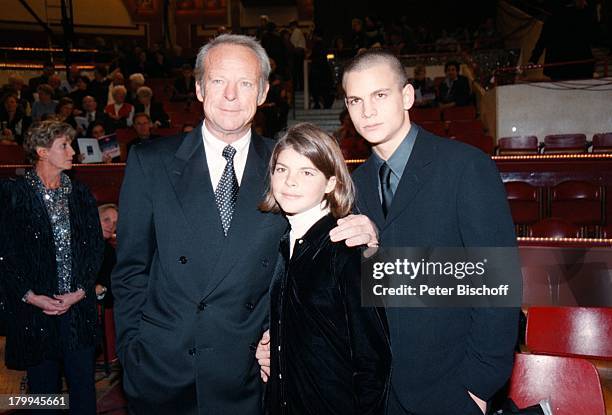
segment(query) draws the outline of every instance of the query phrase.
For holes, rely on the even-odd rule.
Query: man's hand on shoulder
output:
[[[338,225],[330,231],[330,237],[333,242],[345,241],[346,245],[350,247],[364,245],[371,247],[375,247],[378,246],[378,230],[373,222],[366,215],[350,215],[337,221]]]

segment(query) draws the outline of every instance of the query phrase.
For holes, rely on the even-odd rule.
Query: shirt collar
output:
[[[386,162],[393,174],[400,178],[402,177],[405,167],[410,156],[420,128],[416,124],[412,123],[408,133],[397,148]],[[374,162],[375,161],[378,170],[385,161],[373,151]]]
[[[287,218],[290,224],[292,237],[300,238],[320,219],[330,213],[330,210],[326,201],[324,201],[319,204],[303,212],[293,215],[288,215]]]
[[[215,153],[222,154],[223,150],[228,144],[214,136],[206,126],[206,122],[202,122],[202,134],[204,143],[212,149]],[[246,133],[239,139],[231,143],[231,145],[237,152],[241,152],[247,149],[250,143],[252,134],[249,128]]]

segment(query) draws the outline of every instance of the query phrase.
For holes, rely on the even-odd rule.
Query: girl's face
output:
[[[271,178],[272,193],[280,207],[286,214],[291,215],[304,212],[320,204],[326,194],[334,190],[336,183],[335,175],[328,179],[320,170],[318,170],[309,159],[292,149],[289,148],[281,151],[276,162]]]

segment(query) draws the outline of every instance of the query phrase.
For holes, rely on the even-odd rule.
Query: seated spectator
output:
[[[108,89],[107,102],[107,106],[115,103],[113,96],[113,88],[116,86],[123,85],[125,84],[125,80],[123,75],[118,68],[112,72],[111,76],[112,82],[109,84]],[[127,88],[126,93],[127,95]]]
[[[38,86],[44,84],[49,84],[49,78],[55,73],[55,69],[53,64],[47,61],[44,65],[41,75],[37,77],[31,78],[28,83],[31,91],[37,91]]]
[[[73,113],[74,107],[74,103],[71,98],[67,97],[60,99],[56,107],[56,116],[57,114],[56,120],[69,124],[72,128],[77,129],[76,122]]]
[[[53,98],[54,100],[58,100],[66,96],[68,94],[61,88],[62,84],[62,81],[60,77],[56,74],[55,74],[49,77],[49,84],[52,88],[53,90]]]
[[[365,139],[358,134],[346,108],[341,113],[339,117],[341,124],[340,128],[333,134],[339,144],[345,159],[364,159],[369,157],[371,153],[371,146]]]
[[[171,71],[169,66],[168,61],[165,56],[160,50],[154,52],[153,58],[148,64],[146,68],[146,75],[150,78],[164,78],[170,76]]]
[[[459,42],[453,36],[448,34],[446,30],[443,29],[440,36],[435,42],[436,52],[459,52],[460,48]]]
[[[106,107],[108,99],[109,91],[109,86],[111,82],[107,77],[107,72],[106,68],[102,65],[98,65],[94,70],[94,80],[90,81],[89,87],[90,93],[94,98],[101,108]]]
[[[116,254],[115,250],[116,242],[116,227],[118,219],[118,206],[110,203],[99,206],[98,210],[104,241],[104,252],[103,261],[97,276],[95,284],[95,291],[97,299],[107,308],[113,308],[113,299],[111,287],[111,273],[116,261]]]
[[[411,81],[415,92],[415,100],[414,107],[430,107],[435,105],[436,93],[434,82],[426,76],[426,66],[419,64],[414,68],[414,77]]]
[[[24,111],[27,110],[29,104],[28,101],[28,95],[23,78],[17,75],[12,75],[8,77],[8,83],[3,86],[3,93],[11,93],[15,95],[18,103]]]
[[[137,145],[148,140],[154,139],[160,137],[151,133],[151,131],[153,124],[149,115],[145,113],[137,113],[134,117],[134,122],[133,126],[136,133],[137,137],[129,142],[126,147],[128,155],[132,146]]]
[[[8,93],[2,97],[2,105],[0,108],[0,121],[1,125],[0,136],[0,144],[13,144],[23,145],[23,137],[31,123],[31,118],[25,115],[24,111],[18,104],[17,96],[12,93]]]
[[[445,64],[445,71],[446,77],[439,87],[439,94],[438,101],[441,107],[462,106],[466,106],[471,104],[471,91],[468,78],[459,74],[460,64],[454,61],[450,61]]]
[[[76,65],[72,65],[69,70],[66,79],[61,81],[60,88],[64,96],[69,96],[71,92],[75,91],[78,87],[77,84],[81,75],[81,70]]]
[[[193,75],[193,68],[188,64],[184,64],[181,69],[181,76],[175,79],[174,84],[174,89],[172,99],[172,101],[180,102],[185,101],[191,102],[195,101],[195,79]]]
[[[137,92],[140,87],[144,86],[145,82],[145,76],[141,73],[135,73],[129,76],[129,80],[128,89],[126,97],[125,102],[135,105],[138,101],[137,96]]]
[[[75,105],[75,108],[79,110],[83,110],[82,105],[83,98],[89,94],[89,87],[90,81],[89,77],[85,76],[79,76],[76,82],[76,89],[69,94],[68,93],[68,97],[72,99]]]
[[[134,108],[130,103],[124,103],[127,92],[126,88],[122,85],[118,85],[113,87],[112,91],[113,103],[108,105],[105,109],[105,113],[107,116],[109,121],[109,125],[114,130],[118,128],[125,128],[132,125],[132,121],[134,114]]]
[[[276,64],[274,59],[270,59],[271,71],[269,78],[269,89],[266,100],[261,109],[265,117],[265,122],[264,135],[268,137],[275,137],[277,133],[286,128],[287,124],[287,118],[289,110],[289,105],[284,80],[276,71]]]
[[[87,128],[84,134],[89,137],[91,137],[91,131],[95,123],[106,123],[106,116],[104,112],[98,109],[98,105],[94,97],[88,95],[83,98],[82,103],[82,108],[83,110],[82,115],[87,121]]]
[[[146,86],[141,86],[137,91],[137,101],[134,106],[135,110],[135,113],[145,113],[150,116],[153,123],[156,127],[167,128],[171,127],[168,114],[164,111],[162,102],[156,102],[152,101],[153,95],[152,89]]]
[[[46,84],[42,84],[37,87],[38,99],[32,106],[32,117],[33,121],[40,121],[44,115],[51,114],[55,114],[55,110],[57,102],[52,99],[53,95],[53,89],[50,85]]]

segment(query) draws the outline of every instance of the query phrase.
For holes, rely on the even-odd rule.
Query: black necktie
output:
[[[222,155],[227,161],[223,174],[219,182],[215,192],[215,198],[218,208],[225,237],[227,236],[231,223],[234,210],[238,195],[239,187],[233,164],[233,158],[237,150],[228,144],[223,150]]]
[[[390,208],[394,195],[391,187],[390,178],[391,174],[391,170],[385,161],[381,166],[379,172],[380,183],[382,199],[382,208],[384,216],[386,217]]]

